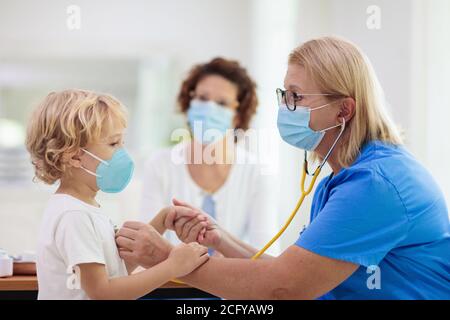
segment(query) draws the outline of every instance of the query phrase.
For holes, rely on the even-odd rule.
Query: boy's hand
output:
[[[209,258],[208,254],[208,249],[195,242],[193,242],[188,244],[182,243],[172,249],[167,260],[167,261],[171,266],[173,268],[175,277],[182,277],[190,273],[206,262]]]

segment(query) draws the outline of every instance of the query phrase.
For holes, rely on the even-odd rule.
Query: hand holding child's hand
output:
[[[174,269],[175,277],[182,277],[190,273],[196,269],[204,263],[209,259],[208,252],[207,248],[195,242],[193,242],[188,244],[182,243],[172,249],[168,257],[168,261]]]
[[[174,230],[181,241],[187,243],[196,241],[203,245],[217,250],[223,237],[223,233],[216,221],[204,212],[176,199],[173,199],[174,208],[176,212],[180,212],[176,216],[175,221],[172,222]],[[190,209],[196,214],[196,216],[188,215],[184,212]]]
[[[200,216],[202,212],[199,210],[191,207],[183,206],[178,206],[174,201],[174,205],[165,208],[160,211],[164,211],[164,227],[169,230],[175,230],[175,222],[181,218],[185,218],[189,220],[196,218]],[[196,241],[194,240],[189,242]]]

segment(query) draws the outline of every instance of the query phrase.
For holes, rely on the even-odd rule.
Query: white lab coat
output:
[[[260,165],[256,164],[253,156],[239,146],[240,156],[244,155],[245,161],[234,164],[226,181],[222,187],[212,195],[215,203],[216,221],[227,231],[258,249],[262,248],[276,233],[280,225],[277,218],[277,189],[274,181],[275,177],[263,173]],[[205,193],[193,180],[184,161],[187,144],[179,144],[172,148],[160,150],[154,153],[146,163],[144,176],[141,209],[140,220],[144,222],[150,221],[161,208],[171,205],[171,201],[174,197],[201,209]],[[279,255],[279,247],[276,242],[267,252],[274,255]],[[174,243],[178,243],[176,235],[171,230],[166,237]]]

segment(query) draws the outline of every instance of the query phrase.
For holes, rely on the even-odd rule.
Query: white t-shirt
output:
[[[85,203],[71,196],[62,194],[54,194],[49,200],[40,229],[38,244],[37,271],[39,290],[38,299],[61,299],[65,300],[80,299],[90,299],[81,288],[76,266],[85,263],[97,263],[105,265],[110,278],[119,277],[128,275],[126,267],[118,252],[115,241],[114,225],[101,209]]]
[[[216,219],[219,225],[232,234],[258,249],[262,248],[277,232],[280,226],[277,217],[277,190],[274,176],[266,175],[262,170],[262,166],[255,163],[253,156],[238,145],[240,158],[238,163],[233,164],[226,181],[222,187],[212,195],[215,205]],[[199,187],[192,178],[185,162],[188,143],[181,143],[174,147],[157,151],[148,160],[145,167],[142,196],[140,220],[148,223],[163,207],[170,206],[174,197],[198,208],[202,207],[206,192]],[[173,231],[167,231],[167,238],[174,243],[179,243],[178,239]],[[279,254],[279,246],[276,242],[267,252],[275,255]]]

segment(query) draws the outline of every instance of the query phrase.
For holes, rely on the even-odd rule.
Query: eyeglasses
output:
[[[308,96],[337,96],[333,94],[300,94],[293,92],[289,90],[283,90],[279,88],[276,91],[278,102],[279,107],[285,107],[290,111],[295,111],[299,105],[299,102],[303,100],[303,97]]]

